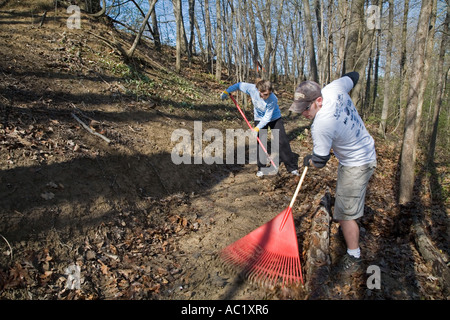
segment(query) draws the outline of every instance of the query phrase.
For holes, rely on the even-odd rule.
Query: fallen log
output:
[[[427,236],[426,232],[422,226],[422,224],[419,220],[418,217],[414,216],[412,229],[413,229],[415,243],[418,250],[425,261],[431,265],[432,272],[434,277],[437,278],[444,291],[445,294],[450,294],[450,270],[448,265],[449,261],[448,261],[446,256],[442,254],[433,244],[432,240]]]
[[[330,251],[330,233],[331,211],[331,194],[327,191],[325,195],[321,199],[320,204],[315,213],[313,214],[310,231],[309,247],[306,254],[305,268],[306,274],[306,288],[309,293],[309,299],[318,299],[328,295],[325,283],[329,278],[331,262]]]

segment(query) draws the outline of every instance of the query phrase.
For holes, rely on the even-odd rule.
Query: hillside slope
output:
[[[255,178],[256,166],[251,164],[174,164],[171,157],[175,143],[170,140],[175,129],[186,129],[193,138],[195,121],[202,121],[202,133],[212,127],[225,134],[226,129],[247,128],[232,103],[219,101],[217,97],[227,84],[217,84],[196,59],[190,66],[185,61],[182,74],[173,73],[174,51],[165,47],[161,53],[154,52],[149,44],[141,43],[135,59],[126,62],[108,43],[113,38],[128,46],[133,39],[83,15],[82,30],[70,30],[66,26],[67,15],[64,10],[49,13],[43,25],[39,27],[40,15],[18,8],[0,11],[0,197],[1,201],[0,234],[5,238],[0,240],[0,299],[305,299],[309,293],[302,288],[268,290],[241,281],[223,268],[216,256],[220,249],[271,219],[288,205],[298,180],[288,175],[283,166],[279,176],[262,179]],[[395,205],[396,150],[394,146],[379,142],[379,168],[372,181],[367,201],[367,214],[361,222],[367,263],[381,266],[383,274],[382,290],[368,290],[364,276],[344,285],[327,278],[328,295],[316,299],[397,299],[442,298],[444,294],[437,281],[430,276],[430,268],[419,256],[409,236],[411,219]],[[309,173],[298,199],[294,212],[302,259],[309,245],[308,234],[312,215],[327,187],[333,191],[337,161],[333,159],[325,169]],[[307,128],[308,124],[288,114],[290,95],[279,90],[279,98],[293,150],[302,157],[312,148]],[[334,262],[344,249],[337,235],[337,225],[332,223],[332,257]],[[71,271],[78,266],[81,274],[80,288],[73,290],[68,283]],[[98,135],[83,128],[82,122]]]

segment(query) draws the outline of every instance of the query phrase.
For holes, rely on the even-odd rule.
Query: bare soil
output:
[[[366,273],[347,283],[335,282],[332,276],[324,280],[325,294],[312,297],[304,286],[288,288],[264,288],[244,280],[225,267],[217,256],[220,250],[270,220],[288,206],[298,181],[281,166],[280,175],[257,179],[255,164],[174,164],[170,156],[175,143],[170,140],[174,129],[185,129],[194,133],[194,121],[202,121],[202,129],[216,128],[225,134],[227,128],[247,128],[231,101],[222,102],[217,98],[228,82],[216,83],[196,57],[190,65],[186,60],[181,75],[173,71],[175,58],[173,49],[164,47],[160,54],[143,41],[134,60],[127,61],[103,39],[129,45],[133,39],[110,29],[104,22],[83,17],[81,30],[67,29],[65,11],[49,12],[43,25],[39,26],[42,13],[4,6],[0,13],[0,235],[0,299],[143,299],[170,300],[211,299],[446,299],[448,294],[418,252],[410,235],[411,211],[396,206],[396,182],[399,148],[396,142],[383,141],[377,137],[378,166],[368,190],[365,216],[360,222],[362,233],[362,249],[367,265],[378,265],[382,272],[381,289],[368,289]],[[309,171],[293,210],[302,262],[310,245],[308,236],[311,218],[327,188],[334,194],[337,161],[334,157],[324,169]],[[303,158],[312,148],[307,123],[288,113],[291,88],[277,91],[292,149]],[[448,253],[447,216],[445,204],[429,200],[422,208],[423,219],[430,222],[433,238],[442,252]],[[341,256],[345,249],[333,222],[331,244],[333,264]],[[78,289],[68,288],[69,267],[80,267],[81,284]],[[73,115],[112,142],[108,142],[84,129]],[[247,116],[251,118],[250,108],[246,108]]]

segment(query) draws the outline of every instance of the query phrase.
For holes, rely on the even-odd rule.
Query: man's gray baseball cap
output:
[[[305,111],[312,102],[316,99],[321,96],[321,87],[316,82],[307,80],[303,82],[298,85],[294,93],[294,101],[289,109],[289,110],[297,113],[301,113]]]

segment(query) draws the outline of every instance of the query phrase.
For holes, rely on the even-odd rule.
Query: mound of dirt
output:
[[[65,11],[49,12],[43,25],[37,23],[41,15],[30,14],[27,10],[16,9],[0,11],[0,202],[0,299],[304,299],[310,296],[304,287],[266,289],[245,281],[226,269],[217,257],[219,250],[270,220],[288,205],[298,181],[282,167],[279,175],[262,179],[255,178],[256,164],[174,164],[171,154],[176,143],[171,138],[174,130],[181,129],[193,135],[196,121],[202,121],[202,133],[212,127],[223,133],[230,128],[246,128],[231,102],[220,103],[217,98],[224,86],[212,81],[197,60],[180,74],[173,73],[174,57],[172,48],[164,48],[162,53],[145,54],[151,46],[143,43],[134,61],[126,61],[102,39],[115,39],[129,45],[131,39],[99,22],[83,18],[81,30],[65,28]],[[424,263],[409,237],[410,218],[395,205],[396,150],[387,143],[379,143],[379,165],[368,192],[366,214],[361,222],[363,247],[368,263],[380,266],[383,274],[382,289],[368,289],[365,276],[344,284],[326,280],[327,294],[316,299],[398,299],[443,298],[443,291],[429,274],[430,266]],[[293,210],[302,262],[309,247],[309,229],[312,217],[326,189],[334,190],[337,162],[334,157],[325,169],[309,172]],[[292,148],[301,157],[308,153],[312,144],[305,123],[287,113],[290,97],[279,92],[279,96]],[[333,262],[342,254],[344,247],[333,222],[331,253]]]

